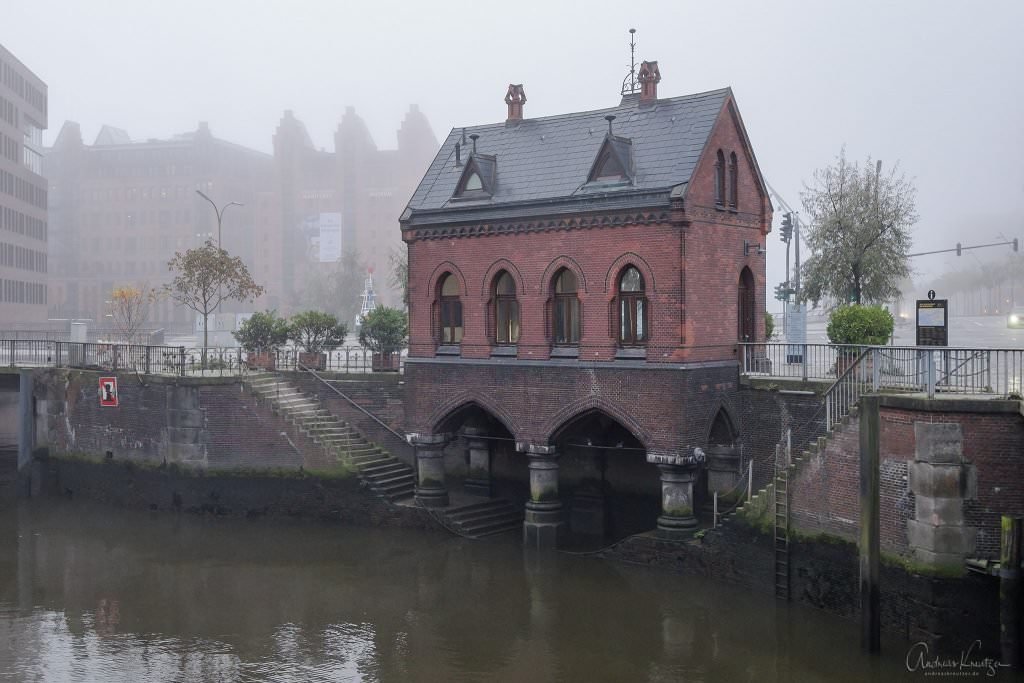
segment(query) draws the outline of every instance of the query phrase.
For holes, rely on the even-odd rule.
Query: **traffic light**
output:
[[[962,255],[962,248],[961,243],[958,242],[956,245],[956,252],[958,257]]]
[[[792,238],[793,228],[792,213],[787,212],[783,217],[781,228],[781,238],[783,242],[788,244]]]
[[[774,290],[775,294],[775,299],[781,301],[785,301],[787,298],[787,292],[786,287],[788,283],[780,283],[775,286]]]
[[[1019,243],[1018,238],[1014,238],[1012,241],[1012,247],[1014,252],[1018,252]]]

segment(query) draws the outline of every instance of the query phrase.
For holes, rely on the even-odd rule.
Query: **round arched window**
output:
[[[647,339],[647,317],[645,291],[643,276],[636,267],[630,266],[625,269],[620,277],[618,290],[619,296],[619,342],[625,346],[633,346],[645,343]]]

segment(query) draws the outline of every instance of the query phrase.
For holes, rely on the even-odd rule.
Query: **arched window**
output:
[[[755,342],[755,286],[753,274],[749,268],[744,267],[740,274],[738,286],[738,339],[742,342]]]
[[[577,295],[578,287],[576,274],[564,267],[556,275],[554,281],[554,307],[552,319],[553,325],[553,337],[555,345],[575,345],[579,343],[580,333],[580,303]]]
[[[501,271],[495,282],[494,297],[495,343],[499,345],[509,345],[518,343],[520,326],[519,319],[519,311],[514,280],[507,271]]]
[[[725,184],[725,157],[723,152],[720,148],[717,153],[715,168],[715,202],[717,206],[724,206],[726,189]]]
[[[440,316],[439,343],[444,344],[459,344],[463,336],[463,326],[461,301],[459,297],[459,287],[457,279],[449,272],[442,279],[439,284]]]
[[[646,343],[648,333],[648,319],[643,276],[635,266],[629,266],[623,272],[619,279],[618,291],[619,305],[619,342],[624,346],[633,346]]]
[[[738,177],[737,164],[737,157],[735,152],[731,152],[729,159],[729,178],[728,199],[730,208],[736,209],[738,205],[738,192],[737,181]]]

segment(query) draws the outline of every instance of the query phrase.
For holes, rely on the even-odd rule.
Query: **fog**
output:
[[[815,168],[830,163],[844,145],[851,159],[880,158],[887,167],[898,162],[919,188],[914,252],[1024,237],[1024,91],[1022,83],[1024,4],[1018,0],[973,3],[920,1],[820,2],[526,2],[244,2],[240,0],[153,2],[134,0],[80,3],[39,0],[5,4],[0,41],[49,85],[49,144],[67,118],[79,122],[86,142],[106,123],[127,130],[133,139],[165,138],[207,121],[216,136],[267,152],[282,111],[290,108],[306,124],[315,144],[332,150],[334,132],[346,107],[355,106],[381,149],[396,146],[395,132],[411,102],[420,106],[440,140],[451,127],[504,120],[506,84],[523,82],[528,95],[527,118],[616,105],[629,62],[628,28],[637,27],[638,59],[658,59],[663,78],[659,92],[666,97],[732,86],[766,180],[794,206]],[[912,261],[921,279],[968,264],[942,254]],[[769,287],[783,279],[784,250],[776,233],[769,237]]]

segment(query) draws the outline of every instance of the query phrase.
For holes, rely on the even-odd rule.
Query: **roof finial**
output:
[[[472,141],[473,154],[475,155],[477,152],[477,141],[480,136],[475,133],[469,136]]]
[[[612,123],[617,117],[613,115],[607,115],[604,117],[608,122],[608,135],[610,136],[613,134],[612,129]]]
[[[630,71],[623,83],[621,90],[621,95],[633,94],[638,92],[639,88],[636,76],[635,47],[636,48],[635,38],[636,28],[630,28],[631,40],[630,44],[631,58]]]

